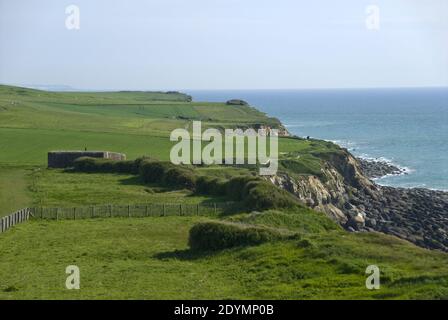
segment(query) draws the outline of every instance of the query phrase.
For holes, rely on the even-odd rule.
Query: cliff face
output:
[[[385,187],[377,185],[365,176],[361,170],[360,162],[345,150],[339,152],[323,155],[326,164],[322,169],[321,178],[309,175],[293,176],[286,173],[281,173],[270,178],[271,182],[278,186],[287,190],[295,195],[308,206],[314,209],[325,213],[349,231],[377,231],[394,235],[423,247],[448,251],[448,193],[423,189],[409,189]]]
[[[326,160],[326,164],[322,171],[323,179],[315,176],[308,175],[292,177],[284,172],[270,178],[272,183],[287,190],[295,195],[308,206],[316,210],[324,212],[330,217],[342,225],[349,227],[352,225],[353,231],[363,227],[366,214],[362,207],[359,208],[351,202],[361,190],[365,192],[372,193],[378,192],[376,185],[363,175],[360,170],[358,162],[350,153],[344,151],[337,154],[331,154]]]

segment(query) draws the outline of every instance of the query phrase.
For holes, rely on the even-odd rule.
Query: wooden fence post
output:
[[[56,208],[56,220],[58,220],[59,208]]]
[[[112,205],[109,205],[109,216],[112,217]]]
[[[128,205],[128,217],[131,217],[130,209],[130,205]]]
[[[214,203],[214,213],[216,216],[217,212],[217,205],[218,204]]]
[[[182,204],[179,205],[179,211],[181,217],[182,215]]]
[[[165,216],[165,212],[166,214],[165,209],[165,204],[162,205],[163,207],[162,215]]]
[[[73,220],[76,220],[76,207],[74,207],[73,210]]]

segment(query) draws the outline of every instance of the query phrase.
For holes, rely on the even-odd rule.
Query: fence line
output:
[[[33,219],[68,220],[100,218],[125,217],[140,217],[163,216],[192,216],[199,215],[216,216],[216,215],[236,212],[241,209],[241,204],[234,202],[223,202],[219,203],[185,204],[168,204],[164,203],[150,204],[114,205],[111,204],[107,205],[64,208],[56,207],[52,208],[46,207],[26,208],[4,217],[0,218],[0,233],[3,233],[15,225]]]
[[[7,216],[0,218],[0,233],[2,233],[6,231],[12,227],[13,226],[18,224],[29,220],[32,214],[32,209],[28,208],[26,208],[18,211]]]
[[[139,217],[162,216],[183,216],[206,215],[216,215],[234,212],[241,208],[236,202],[223,202],[221,203],[193,204],[169,204],[163,203],[149,204],[116,205],[108,204],[110,205],[90,206],[65,208],[55,207],[51,208],[45,207],[32,208],[31,211],[34,219],[69,220],[97,218],[126,217]]]

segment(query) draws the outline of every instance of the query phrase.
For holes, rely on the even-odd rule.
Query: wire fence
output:
[[[33,218],[38,219],[68,220],[99,218],[126,217],[139,217],[162,216],[183,216],[206,215],[218,215],[235,212],[240,209],[240,205],[234,202],[222,202],[218,203],[184,204],[143,204],[121,205],[106,205],[64,208],[55,207],[51,208],[45,207],[31,208]]]

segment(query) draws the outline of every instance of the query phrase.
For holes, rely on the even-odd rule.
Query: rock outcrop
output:
[[[387,175],[397,175],[406,174],[406,170],[386,162],[378,160],[369,160],[357,158],[361,170],[366,177],[373,179],[379,178],[383,177]]]
[[[295,195],[311,208],[325,213],[349,231],[377,231],[393,235],[411,242],[422,247],[448,251],[448,192],[434,191],[426,189],[409,189],[378,186],[364,174],[360,162],[344,149],[341,151],[322,156],[326,160],[326,164],[322,171],[322,178],[306,175],[293,177],[284,172],[270,178],[271,182],[287,190]]]

